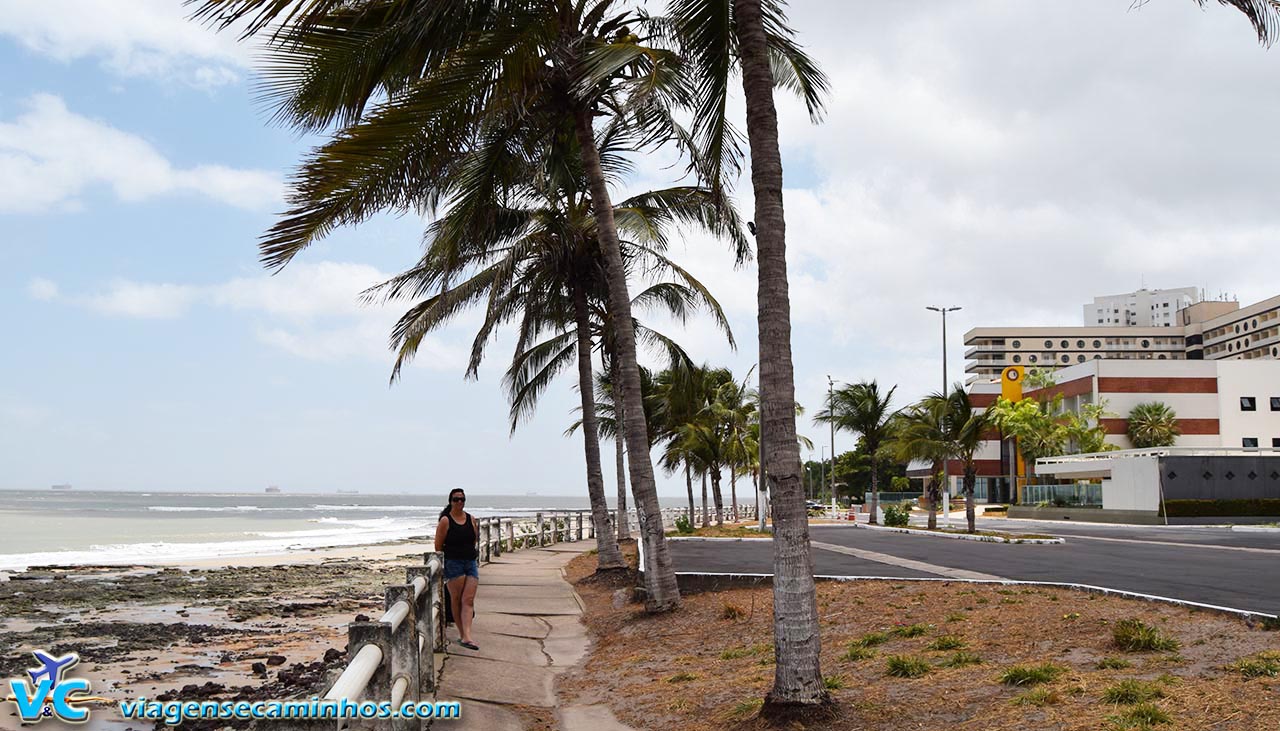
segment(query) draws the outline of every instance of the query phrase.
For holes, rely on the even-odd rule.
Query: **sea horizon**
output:
[[[37,565],[117,565],[276,554],[302,550],[383,543],[430,535],[448,496],[444,493],[222,492],[59,490],[0,490],[0,554],[0,571],[21,571]],[[588,510],[587,496],[488,494],[471,491],[467,511],[478,517],[505,515],[533,517],[539,511]]]

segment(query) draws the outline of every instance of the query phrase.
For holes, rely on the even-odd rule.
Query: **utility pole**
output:
[[[941,313],[942,319],[942,361],[943,387],[941,394],[945,400],[949,394],[949,385],[947,373],[947,350],[946,327],[946,316],[948,312],[961,310],[961,307],[943,307],[927,306],[926,309]],[[943,459],[943,493],[949,493],[949,460]]]
[[[835,426],[835,415],[833,395],[833,382],[831,377],[828,373],[829,390],[828,395],[828,410],[832,417],[830,424],[830,433],[831,455],[832,465],[831,469],[832,481],[832,497],[833,505],[835,502],[835,485],[834,476],[835,452],[834,436]]]

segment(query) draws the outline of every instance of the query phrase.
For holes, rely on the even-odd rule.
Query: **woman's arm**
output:
[[[442,517],[438,523],[436,530],[434,542],[434,548],[435,552],[442,552],[444,548],[445,538],[448,532],[448,517]]]
[[[466,518],[471,522],[473,533],[475,537],[475,545],[478,553],[480,546],[480,536],[478,523],[473,516],[468,513]]]

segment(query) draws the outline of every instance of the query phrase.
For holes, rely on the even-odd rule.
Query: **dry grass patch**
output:
[[[1273,651],[1280,675],[1280,636],[1226,616],[1154,603],[1048,588],[1033,593],[999,594],[995,586],[939,582],[859,581],[817,584],[823,675],[838,676],[841,687],[828,690],[840,714],[832,720],[806,725],[808,731],[895,731],[906,728],[958,731],[1098,731],[1102,729],[1173,728],[1139,705],[1148,704],[1172,719],[1178,728],[1241,731],[1280,727],[1280,704],[1275,704],[1276,682],[1228,666]],[[651,731],[767,731],[757,713],[774,680],[772,590],[766,585],[684,595],[681,609],[661,616],[647,615],[640,604],[612,607],[612,592],[637,583],[581,582],[595,569],[590,558],[579,557],[565,569],[587,608],[582,619],[591,633],[592,647],[581,667],[562,674],[556,682],[560,705],[606,703],[623,723]],[[1182,662],[1170,666],[1169,653],[1126,656],[1115,647],[1113,631],[1124,619],[1138,619],[1148,627],[1176,629]],[[1103,695],[1126,676],[1160,685],[1166,697],[1122,705],[1105,702]],[[1019,686],[1000,685],[995,678],[1008,668],[1048,664],[1065,669],[1053,682]],[[886,674],[889,657],[913,658],[929,669],[918,680]],[[925,646],[942,635],[963,635],[967,649],[926,654]],[[731,622],[718,619],[725,602],[748,609],[745,616]],[[891,627],[923,625],[926,634],[910,638],[889,632]],[[961,633],[944,618],[960,611],[969,615]],[[695,675],[697,679],[666,682],[675,673]],[[1132,663],[1130,672],[1106,660],[1110,658]],[[1003,597],[1018,597],[1020,605],[1000,605]],[[1080,617],[1064,622],[1063,615],[1074,612]]]

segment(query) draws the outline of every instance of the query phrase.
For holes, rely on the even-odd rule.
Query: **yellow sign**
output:
[[[1004,369],[1002,373],[1001,384],[1002,387],[1001,396],[1008,401],[1015,402],[1019,401],[1023,398],[1022,385],[1025,375],[1025,368],[1022,366],[1011,366]]]

